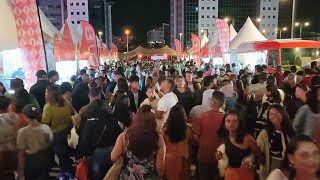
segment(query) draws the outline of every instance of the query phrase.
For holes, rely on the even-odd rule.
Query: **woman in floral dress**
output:
[[[140,107],[136,115],[132,125],[128,129],[128,130],[122,133],[118,138],[114,148],[111,154],[111,160],[116,161],[119,157],[124,156],[124,165],[121,172],[119,179],[124,180],[155,180],[163,176],[163,172],[165,152],[165,144],[162,136],[156,131],[156,127],[155,114],[151,112],[151,106],[145,105]]]

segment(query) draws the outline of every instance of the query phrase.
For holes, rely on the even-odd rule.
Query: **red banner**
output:
[[[230,37],[229,39],[230,34],[229,31],[229,27],[228,23],[224,20],[216,18],[216,25],[218,32],[218,37],[219,35],[218,41],[219,47],[220,45],[220,50],[222,54],[224,60],[225,65],[227,62],[225,54],[226,51],[227,53],[229,49]]]
[[[200,66],[201,62],[201,54],[200,47],[201,49],[200,45],[201,47],[200,38],[198,36],[192,33],[191,34],[191,38],[192,42],[193,52],[194,59],[196,63],[196,66]]]
[[[209,49],[207,45],[205,45],[202,49],[201,54],[202,58],[209,58]]]
[[[112,58],[115,60],[119,59],[118,58],[118,50],[117,46],[113,43],[111,44],[112,46]]]
[[[46,64],[44,50],[44,45],[42,37],[42,30],[41,30],[36,0],[11,0],[11,4],[15,19],[16,25],[18,42],[22,52],[22,62],[25,75],[24,83],[27,90],[37,81],[35,74],[39,70],[46,70]]]
[[[92,67],[96,68],[99,66],[98,57],[97,52],[98,54],[97,42],[95,33],[94,29],[90,23],[84,21],[80,21],[80,24],[82,28],[82,40],[80,46],[80,54],[87,54],[89,55],[88,62],[89,66],[94,66]]]
[[[182,44],[181,43],[178,39],[174,39],[175,47],[177,54],[177,59],[180,60],[182,59]]]

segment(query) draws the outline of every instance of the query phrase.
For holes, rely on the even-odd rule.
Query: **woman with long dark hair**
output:
[[[300,108],[297,113],[293,121],[293,126],[295,130],[298,135],[301,134],[309,136],[312,136],[314,131],[314,126],[320,112],[320,86],[316,86],[312,88],[310,93],[307,98],[307,103]]]
[[[28,125],[28,120],[27,122],[22,112],[23,108],[27,105],[32,103],[31,99],[28,93],[25,89],[21,88],[20,88],[15,91],[15,101],[14,99],[15,112],[19,117],[20,123],[20,127],[24,127]]]
[[[228,158],[229,162],[228,161],[229,166],[225,173],[225,180],[243,179],[250,180],[254,180],[254,172],[255,166],[259,164],[263,161],[263,157],[255,140],[252,136],[247,133],[244,126],[244,122],[241,119],[239,112],[236,110],[230,110],[225,116],[218,131],[218,136],[224,140],[225,148],[225,152]],[[221,158],[222,154],[221,152],[217,152],[217,159]]]
[[[129,127],[132,123],[132,122],[134,115],[135,114],[130,111],[130,100],[128,96],[127,95],[123,95],[119,97],[118,97],[115,104],[114,108],[113,113],[115,119],[119,124],[122,130]]]
[[[170,180],[186,180],[191,178],[190,166],[188,162],[189,156],[189,140],[191,136],[191,130],[190,126],[188,126],[186,122],[187,118],[184,108],[180,105],[176,105],[171,108],[166,124],[165,123],[163,130],[163,136],[165,141],[166,147],[166,156],[164,169],[164,173],[165,179]]]
[[[187,86],[185,78],[182,76],[178,76],[176,79],[175,84],[176,82],[176,87],[173,92],[175,93],[178,98],[178,102],[183,106],[188,116],[191,110],[194,106],[194,93],[189,90]]]
[[[295,133],[288,115],[284,107],[278,104],[270,105],[267,118],[268,120],[266,128],[261,131],[257,139],[257,143],[260,149],[264,154],[266,158],[266,163],[260,166],[260,180],[266,179],[270,172],[275,169],[279,168],[285,157],[287,149],[289,143],[295,135]]]
[[[288,145],[287,150],[287,155],[281,167],[281,168],[273,170],[268,177],[267,180],[316,180],[320,178],[320,170],[319,166],[320,156],[320,149],[318,143],[311,138],[307,136],[303,135],[299,135]]]
[[[79,143],[77,147],[78,152],[80,157],[86,157],[88,165],[89,179],[95,179],[99,180],[103,178],[107,172],[106,172],[112,165],[112,161],[105,158],[110,156],[111,150],[115,143],[117,138],[122,132],[117,122],[112,115],[111,109],[106,104],[103,100],[97,99],[89,104],[86,108],[86,115],[87,119],[79,136]]]
[[[43,109],[42,119],[42,123],[47,124],[51,129],[53,133],[53,142],[52,146],[53,148],[53,152],[58,156],[60,172],[59,176],[62,180],[66,176],[71,179],[74,179],[74,169],[72,166],[73,162],[71,158],[71,149],[68,145],[67,140],[67,136],[70,131],[72,126],[72,122],[71,118],[72,112],[70,105],[64,100],[58,86],[56,85],[49,85],[46,90],[46,103]]]
[[[140,107],[132,124],[127,131],[123,132],[118,138],[114,148],[111,154],[111,160],[115,161],[125,153],[124,161],[125,163],[123,168],[119,179],[126,180],[130,178],[137,179],[156,179],[163,176],[163,171],[165,152],[165,145],[164,141],[162,137],[156,130],[157,125],[155,115],[151,110],[151,106],[145,105]]]
[[[265,94],[267,97],[267,101],[263,103],[262,104],[259,110],[256,122],[254,129],[254,137],[257,138],[261,130],[266,126],[267,122],[267,113],[269,109],[269,107],[273,104],[281,104],[281,99],[280,94],[276,85],[267,85]]]

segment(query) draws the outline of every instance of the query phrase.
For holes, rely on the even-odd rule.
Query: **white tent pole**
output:
[[[78,43],[76,44],[75,45],[75,54],[76,68],[76,73],[79,69],[79,60],[78,55],[79,57],[78,45],[80,43]]]

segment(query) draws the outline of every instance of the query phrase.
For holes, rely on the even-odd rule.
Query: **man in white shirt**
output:
[[[158,107],[156,112],[156,116],[157,120],[158,128],[162,129],[163,126],[166,122],[169,115],[171,109],[178,101],[178,99],[176,95],[172,92],[174,88],[175,85],[173,81],[166,79],[168,80],[164,80],[161,84],[161,91],[163,92],[164,96],[159,100]]]

